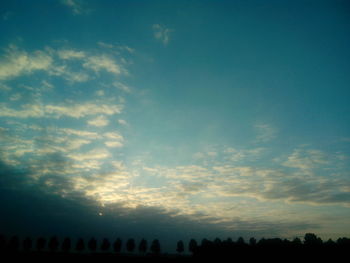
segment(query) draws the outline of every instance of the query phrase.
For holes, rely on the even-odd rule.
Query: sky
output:
[[[325,239],[350,236],[350,90],[350,4],[344,0],[323,1],[309,0],[186,1],[36,0],[2,0],[0,7],[0,232],[9,235],[59,235],[158,239],[169,247],[180,239],[197,238],[278,237],[288,238],[301,237],[307,232],[313,232]]]

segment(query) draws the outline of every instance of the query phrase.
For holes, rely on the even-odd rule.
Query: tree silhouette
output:
[[[6,248],[6,240],[4,236],[2,235],[0,235],[0,251],[4,251]]]
[[[314,246],[321,245],[323,243],[321,238],[317,237],[315,234],[311,233],[306,233],[304,237],[304,244],[308,246]]]
[[[121,250],[122,244],[122,240],[119,238],[117,238],[115,242],[113,244],[113,248],[116,253],[119,253]]]
[[[97,248],[97,240],[95,238],[91,238],[88,242],[88,248],[91,252],[95,252]]]
[[[31,250],[32,248],[32,242],[31,238],[27,237],[23,242],[23,247],[24,251],[28,251],[27,252]]]
[[[8,245],[9,251],[10,251],[14,252],[19,250],[20,244],[20,242],[18,236],[13,236],[10,240]]]
[[[195,239],[191,239],[189,243],[189,250],[191,253],[195,253],[198,247],[197,241]]]
[[[71,247],[71,239],[67,237],[66,237],[62,243],[61,249],[62,251],[67,253],[68,252],[70,251]]]
[[[55,252],[58,248],[59,244],[58,240],[56,236],[53,237],[49,240],[48,247],[51,251],[51,252]]]
[[[156,240],[153,240],[150,248],[151,252],[153,252],[155,254],[159,254],[161,250],[160,247],[160,243],[158,239],[154,239]]]
[[[237,244],[240,245],[244,245],[245,243],[244,238],[243,237],[239,237],[237,241]]]
[[[182,240],[181,240],[177,242],[177,246],[176,251],[181,254],[182,253],[184,252],[184,244]]]
[[[251,246],[255,246],[257,244],[257,240],[253,237],[252,236],[249,240],[249,245]]]
[[[79,238],[76,244],[76,251],[80,252],[84,250],[85,248],[85,244],[83,239],[81,238]]]
[[[108,239],[106,238],[104,238],[101,245],[101,250],[105,252],[109,250],[110,248],[110,243]]]
[[[143,238],[140,242],[139,247],[139,252],[143,254],[146,252],[148,247],[147,246],[147,241],[144,239]]]
[[[126,244],[127,251],[132,253],[134,251],[135,247],[135,240],[131,238],[131,239],[128,240]]]
[[[38,238],[36,243],[36,247],[39,252],[45,249],[46,243],[46,239],[42,237],[41,237],[39,238]]]

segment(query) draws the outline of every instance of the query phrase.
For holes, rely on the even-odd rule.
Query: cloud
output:
[[[107,141],[104,143],[107,147],[114,148],[119,148],[123,147],[123,143],[118,141]]]
[[[83,6],[81,1],[79,0],[61,0],[62,4],[63,4],[71,9],[74,15],[77,15],[86,14],[90,12],[91,11],[87,9]]]
[[[88,138],[93,139],[97,139],[101,137],[98,133],[84,130],[78,130],[67,128],[63,128],[58,131],[70,135],[74,135]]]
[[[85,153],[73,153],[66,155],[70,158],[77,161],[96,160],[105,159],[111,157],[110,152],[105,149],[101,148],[97,148],[89,151]]]
[[[21,109],[18,110],[9,108],[4,103],[0,103],[0,116],[3,117],[23,118],[39,118],[44,117],[45,113],[44,108],[40,105],[30,104],[26,104],[21,106]]]
[[[131,93],[132,91],[130,87],[120,82],[114,82],[113,85],[114,87],[118,88],[118,89],[123,91],[127,93]]]
[[[96,72],[97,73],[101,71],[102,70],[112,73],[116,75],[125,74],[127,74],[127,71],[121,65],[116,63],[113,58],[106,56],[108,55],[101,55],[99,56],[91,56],[87,58],[85,63],[83,63],[83,67],[90,69]]]
[[[258,143],[262,142],[263,143],[268,142],[275,138],[276,136],[277,130],[273,127],[271,125],[267,124],[263,123],[265,124],[258,124],[254,126],[256,130],[257,134],[256,138],[256,142]]]
[[[165,45],[166,45],[169,43],[170,37],[170,33],[173,31],[170,29],[165,27],[165,26],[159,24],[155,24],[152,26],[154,37],[155,39],[161,42]]]
[[[51,56],[42,51],[36,51],[32,53],[26,53],[28,52],[18,50],[15,46],[10,46],[7,50],[7,52],[2,62],[0,62],[0,80],[7,80],[25,74],[30,74],[34,72],[43,70],[45,71],[49,70],[52,65],[53,60]]]
[[[97,117],[88,121],[87,123],[92,126],[101,127],[107,126],[109,123],[109,121],[105,116],[101,115]]]
[[[121,125],[126,126],[128,125],[128,122],[126,120],[122,119],[118,119],[118,123]]]
[[[75,118],[79,118],[87,116],[100,114],[111,115],[117,114],[121,113],[122,107],[121,105],[116,105],[98,104],[86,102],[86,103],[57,106],[59,105],[45,105],[45,111],[46,113],[54,116],[59,118],[65,116]]]
[[[108,115],[112,115],[121,113],[122,109],[122,105],[95,104],[95,103],[86,102],[81,104],[77,103],[64,105],[52,105],[26,104],[21,106],[20,110],[8,108],[6,104],[0,102],[0,116],[4,117],[23,118],[38,118],[47,117],[60,118],[64,116],[74,118],[80,118],[93,115],[103,114]],[[100,122],[104,120],[100,118]]]
[[[287,167],[297,168],[303,170],[309,170],[328,163],[326,157],[326,155],[322,152],[318,150],[313,150],[295,149],[292,154],[288,156],[286,161],[281,164]]]
[[[78,59],[82,59],[86,57],[86,56],[85,52],[81,51],[72,50],[64,49],[62,50],[58,50],[57,53],[59,57],[60,58],[64,60]]]

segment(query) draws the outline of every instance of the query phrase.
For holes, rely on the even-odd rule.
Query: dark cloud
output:
[[[60,236],[83,237],[88,238],[92,236],[99,238],[107,237],[112,239],[118,237],[125,239],[132,237],[138,240],[142,238],[152,239],[157,238],[162,241],[164,248],[171,251],[179,239],[188,240],[193,237],[199,240],[205,237],[210,238],[220,237],[259,236],[279,235],[286,229],[294,229],[299,231],[318,226],[305,223],[287,224],[243,221],[237,218],[228,223],[214,223],[217,219],[214,214],[206,219],[201,219],[204,215],[182,216],[175,212],[168,212],[160,208],[139,206],[135,208],[125,208],[121,202],[102,207],[99,203],[71,189],[69,195],[62,197],[62,189],[69,189],[69,180],[65,177],[53,174],[44,176],[34,184],[30,179],[32,172],[14,168],[0,162],[0,205],[1,209],[0,226],[0,232],[8,235],[17,234],[21,236],[37,236],[41,235],[50,236],[54,234]],[[54,180],[53,186],[47,186],[46,182]]]

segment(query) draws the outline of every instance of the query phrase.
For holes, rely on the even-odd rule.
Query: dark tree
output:
[[[41,237],[37,239],[36,246],[37,250],[40,251],[44,250],[46,245],[46,239],[42,237]]]
[[[62,251],[67,253],[68,252],[70,251],[71,247],[71,239],[67,237],[66,237],[63,242],[61,248]]]
[[[297,246],[302,245],[302,241],[300,240],[301,239],[297,237],[293,239],[292,244]]]
[[[140,242],[139,247],[139,252],[144,254],[147,250],[148,246],[147,245],[147,241],[144,239],[143,238]]]
[[[135,247],[135,240],[133,239],[129,239],[126,244],[127,251],[132,253],[134,251]]]
[[[182,240],[181,240],[177,242],[177,247],[176,251],[181,254],[182,253],[184,252],[184,244]]]
[[[308,246],[315,246],[322,245],[322,243],[323,243],[321,238],[317,237],[315,234],[311,233],[306,233],[304,237],[304,244]]]
[[[91,238],[88,243],[88,248],[91,252],[95,252],[97,248],[97,240],[95,238]]]
[[[122,245],[122,240],[119,238],[117,238],[113,245],[113,248],[116,253],[119,253],[121,251]]]
[[[76,244],[76,251],[80,252],[84,250],[85,248],[85,244],[83,239],[81,238],[80,237]]]
[[[191,239],[189,243],[189,250],[191,253],[195,253],[198,247],[197,241],[195,239]]]
[[[6,240],[4,236],[2,235],[0,235],[0,251],[4,251],[6,248]]]
[[[53,236],[55,237],[53,237],[49,240],[48,247],[49,248],[51,252],[55,252],[58,248],[59,244],[57,237]]]
[[[249,245],[251,246],[255,246],[257,244],[257,240],[253,237],[252,236],[249,240]]]
[[[156,240],[153,240],[150,248],[151,252],[155,254],[159,254],[161,250],[160,245],[160,243],[158,239],[154,239]]]
[[[101,250],[105,252],[109,250],[110,248],[110,243],[108,239],[106,238],[104,238],[101,245]]]
[[[31,238],[27,237],[23,242],[23,247],[24,251],[30,251],[32,248],[32,242]]]
[[[242,238],[244,237],[239,237],[237,241],[237,244],[240,245],[244,245],[245,243],[244,239]]]
[[[20,246],[20,241],[18,237],[19,236],[13,236],[10,240],[8,245],[8,249],[11,251],[18,251]]]

